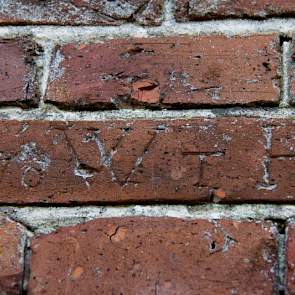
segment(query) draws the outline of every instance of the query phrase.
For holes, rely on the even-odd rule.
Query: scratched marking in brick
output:
[[[45,98],[46,102],[55,104],[62,108],[94,109],[143,107],[154,108],[190,108],[197,105],[219,105],[278,104],[280,96],[280,81],[281,77],[280,66],[279,40],[277,35],[256,35],[245,37],[205,36],[191,37],[174,37],[119,39],[109,40],[102,43],[81,45],[73,43],[55,47],[51,67],[50,80]]]
[[[263,126],[265,140],[265,144],[264,146],[266,151],[266,155],[264,156],[262,160],[262,164],[264,172],[261,183],[257,184],[257,188],[260,190],[274,190],[277,188],[277,184],[271,182],[271,178],[269,170],[271,159],[270,153],[272,146],[272,133],[273,127],[271,126],[265,126],[264,128]]]
[[[5,141],[0,142],[0,193],[1,201],[7,203],[19,203],[50,202],[54,203],[85,202],[145,202],[150,201],[204,202],[291,201],[295,195],[294,177],[295,137],[294,122],[290,120],[266,120],[246,118],[228,118],[208,119],[200,118],[191,120],[157,121],[150,120],[132,121],[76,122],[4,121],[0,122],[0,136],[5,137]]]

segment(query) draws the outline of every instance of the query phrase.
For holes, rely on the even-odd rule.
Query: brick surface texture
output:
[[[113,1],[95,0],[97,1],[79,0],[70,1],[66,0],[61,1],[57,0],[44,1],[30,0],[8,0],[0,2],[0,24],[39,24],[62,25],[95,25],[99,24],[106,25],[118,25],[127,22],[136,22],[143,25],[160,25],[162,18],[162,14],[163,0],[131,0],[125,1],[119,0]]]
[[[227,221],[211,222],[198,220],[190,221],[167,218],[115,218],[97,220],[79,226],[61,229],[54,234],[37,237],[32,243],[32,262],[31,279],[29,283],[29,294],[57,294],[98,294],[155,294],[272,294],[274,287],[274,279],[273,272],[277,255],[276,246],[276,238],[270,223],[238,222]]]
[[[39,53],[40,49],[34,43],[29,40],[21,39],[8,40],[2,39],[0,43],[0,105],[16,105],[25,106],[36,105],[38,101],[38,86],[36,82],[36,57]]]
[[[2,180],[0,194],[3,203],[21,203],[120,202],[172,201],[209,202],[289,202],[295,199],[295,192],[293,184],[294,176],[294,141],[295,133],[293,120],[264,120],[245,118],[219,118],[170,121],[107,121],[102,123],[88,122],[53,122],[31,121],[24,122],[12,121],[1,121],[0,136],[6,136],[6,141],[0,142],[1,160],[0,172]]]
[[[56,49],[51,68],[51,77],[46,97],[46,101],[57,104],[62,107],[75,108],[121,108],[133,106],[162,107],[176,108],[180,105],[186,108],[201,105],[233,105],[262,104],[278,104],[280,96],[280,58],[278,42],[278,36],[273,35],[229,38],[222,36],[201,37],[161,38],[112,40],[101,44],[84,45],[70,44]]]
[[[21,294],[22,290],[22,282],[24,274],[24,254],[26,242],[26,232],[24,228],[18,224],[0,215],[0,294],[10,294],[12,295]]]
[[[244,18],[263,19],[271,17],[288,16],[295,16],[295,3],[291,0],[264,0],[250,1],[246,0],[236,1],[226,0],[222,1],[208,0],[176,0],[175,16],[178,21],[199,20],[219,19],[228,18]]]
[[[234,295],[295,294],[295,26],[295,2],[290,0],[231,1],[227,0],[27,0],[0,0],[0,295],[46,294],[51,295],[89,294],[126,295],[194,295],[229,294]]]
[[[293,220],[288,227],[287,232],[286,255],[287,259],[286,276],[288,288],[288,294],[295,294],[295,226]]]
[[[290,83],[290,93],[290,101],[293,106],[295,103],[295,45],[293,40],[291,47],[291,61],[289,69]]]

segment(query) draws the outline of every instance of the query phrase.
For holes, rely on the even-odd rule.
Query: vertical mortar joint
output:
[[[44,100],[44,96],[45,97],[49,79],[50,71],[50,66],[54,47],[54,43],[50,41],[41,41],[40,44],[43,48],[43,56],[42,65],[43,71],[40,75],[39,77],[40,93],[40,97],[39,106],[42,110],[42,108],[46,108]]]
[[[272,222],[276,225],[277,231],[278,256],[277,268],[276,275],[276,290],[277,294],[282,295],[283,295],[287,294],[286,281],[286,237],[287,221],[283,219],[271,219]]]
[[[291,50],[291,42],[293,40],[289,37],[285,36],[281,36],[280,38],[280,42],[282,50],[282,88],[281,86],[282,92],[280,106],[280,107],[284,108],[289,107],[291,101],[290,88],[290,73],[291,57],[292,53]]]
[[[27,286],[28,288],[28,283],[30,275],[30,269],[31,251],[31,244],[30,237],[27,237],[24,252],[24,266],[23,270],[22,287],[21,294],[23,295],[27,295],[28,293]]]
[[[163,26],[170,27],[171,25],[175,23],[174,14],[175,0],[165,0],[164,3],[164,12],[163,19],[164,17]]]

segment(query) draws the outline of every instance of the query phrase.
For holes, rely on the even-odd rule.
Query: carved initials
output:
[[[99,157],[99,165],[103,167],[108,170],[111,176],[113,182],[118,183],[121,187],[128,185],[133,175],[134,175],[144,159],[145,155],[149,152],[150,148],[154,141],[157,134],[156,131],[152,133],[150,138],[145,145],[141,154],[137,156],[135,160],[131,170],[127,174],[124,180],[120,179],[113,166],[113,157],[118,153],[123,140],[126,136],[130,136],[129,130],[126,127],[126,130],[123,130],[123,134],[119,137],[114,146],[109,150],[107,150],[105,143],[101,135],[101,131],[98,129],[94,130],[83,137],[83,142],[87,143],[89,142],[93,142],[96,144]],[[91,178],[96,174],[100,172],[93,168],[84,166],[83,163],[79,163],[79,159],[77,154],[73,146],[69,144],[71,148],[73,154],[79,166],[79,171],[76,166],[76,175],[82,177],[84,180],[88,188],[90,186],[88,180],[86,179]],[[68,143],[70,142],[67,136],[65,135],[66,140]]]

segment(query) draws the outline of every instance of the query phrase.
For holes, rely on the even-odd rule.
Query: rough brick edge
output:
[[[26,294],[27,283],[30,276],[30,259],[31,255],[30,242],[32,238],[48,235],[69,227],[73,227],[102,218],[107,219],[129,217],[168,217],[187,220],[200,220],[217,221],[221,220],[262,222],[263,221],[271,223],[278,245],[278,258],[275,271],[275,288],[276,294],[286,294],[287,286],[286,278],[287,272],[285,272],[287,266],[286,259],[286,245],[288,230],[288,225],[292,225],[295,207],[288,205],[263,205],[245,204],[232,206],[228,205],[184,206],[180,205],[132,206],[122,207],[118,206],[114,207],[107,206],[103,207],[94,206],[72,207],[0,207],[0,214],[4,214],[14,221],[27,228],[29,234],[28,243],[26,249],[26,269],[25,273],[23,294]]]
[[[21,43],[25,54],[25,62],[32,65],[32,70],[30,78],[29,76],[28,88],[28,92],[31,96],[33,101],[32,104],[27,106],[37,106],[41,95],[39,82],[39,78],[41,74],[38,70],[39,66],[37,63],[37,59],[41,56],[44,51],[43,48],[34,41],[27,37],[24,39],[24,43]]]
[[[223,109],[238,108],[275,108],[280,106],[283,100],[285,84],[284,67],[283,63],[284,59],[284,41],[291,40],[286,34],[278,33],[266,33],[260,32],[258,33],[252,32],[248,34],[239,34],[232,36],[222,32],[218,33],[215,32],[210,34],[169,34],[153,34],[141,37],[132,36],[127,36],[123,38],[113,37],[107,38],[103,37],[98,39],[90,38],[84,41],[80,40],[76,41],[70,40],[61,40],[56,41],[49,54],[48,77],[46,83],[44,98],[44,106],[61,111],[67,111],[72,113],[86,111],[84,112],[107,111],[172,111],[199,110],[212,109],[218,111]],[[51,77],[55,80],[57,76],[62,75],[63,69],[60,67],[64,57],[61,52],[63,47],[71,44],[82,45],[94,45],[103,43],[107,43],[113,40],[130,40],[131,44],[135,39],[154,39],[162,37],[164,38],[183,37],[193,38],[194,37],[224,37],[233,38],[235,37],[248,38],[256,36],[264,36],[271,35],[275,36],[275,45],[278,56],[277,58],[278,62],[277,75],[272,79],[274,87],[278,89],[278,101],[272,101],[258,100],[254,102],[236,102],[225,104],[220,104],[198,103],[194,102],[188,103],[183,102],[175,103],[164,103],[162,96],[158,102],[146,102],[137,100],[130,95],[124,99],[118,98],[113,100],[117,102],[100,102],[82,105],[77,105],[71,102],[59,102],[52,99],[46,95],[50,87]]]
[[[8,102],[0,102],[0,107],[11,106],[15,106],[27,109],[31,107],[38,107],[39,102],[41,94],[39,82],[39,79],[42,73],[41,72],[40,65],[38,64],[38,60],[42,55],[44,50],[38,43],[33,40],[28,36],[22,36],[24,37],[12,38],[1,38],[0,41],[12,41],[17,42],[19,46],[23,52],[23,58],[24,62],[29,69],[28,77],[27,75],[26,80],[26,95],[23,103],[21,100]]]
[[[285,253],[284,251],[285,257],[285,264],[283,269],[282,267],[282,274],[286,288],[285,287],[286,294],[294,294],[294,283],[292,287],[291,276],[292,266],[293,266],[291,262],[289,262],[289,258],[291,261],[292,259],[290,252],[293,250],[290,246],[290,245],[294,246],[294,229],[295,221],[294,217],[291,217],[288,221],[287,226],[285,232],[285,237],[284,241],[285,245]],[[292,234],[290,233],[292,230]]]
[[[31,247],[31,241],[41,239],[41,241],[50,235],[66,232],[66,231],[80,227],[88,223],[93,223],[98,221],[99,219],[104,220],[114,220],[135,219],[137,218],[142,219],[147,218],[158,220],[156,219],[167,218],[173,220],[207,221],[213,223],[221,221],[236,221],[254,223],[259,224],[263,222],[268,225],[272,232],[273,237],[276,241],[277,245],[276,251],[276,259],[274,263],[274,279],[273,290],[274,294],[284,295],[287,288],[285,281],[285,274],[282,272],[287,264],[282,265],[282,263],[286,263],[285,250],[285,243],[282,244],[282,239],[285,239],[286,222],[284,219],[270,218],[265,216],[261,216],[254,218],[241,218],[232,217],[204,218],[192,217],[194,218],[176,217],[168,216],[164,214],[157,215],[149,214],[128,214],[126,215],[122,214],[122,216],[109,216],[93,217],[89,219],[86,219],[82,216],[80,216],[80,221],[73,221],[69,219],[69,223],[66,222],[67,217],[57,221],[57,225],[48,232],[39,232],[35,229],[30,237],[28,246],[26,250],[26,268],[23,292],[27,294],[28,283],[31,277],[31,273],[30,269],[31,265],[31,256],[32,252]],[[50,227],[52,222],[47,221]],[[103,215],[103,210],[100,211]],[[76,215],[80,214],[77,211]],[[44,208],[45,210],[51,208]],[[46,226],[44,225],[40,227]]]
[[[295,104],[295,51],[294,53],[295,47],[295,43],[294,39],[295,35],[293,32],[292,36],[287,39],[289,46],[288,51],[287,62],[286,79],[288,79],[288,91],[289,101],[290,105],[294,106]]]
[[[189,125],[196,126],[202,125],[202,122],[216,122],[217,126],[231,126],[227,124],[232,121],[234,125],[248,127],[252,138],[250,142],[251,147],[255,144],[256,138],[259,143],[256,147],[258,154],[258,162],[249,162],[256,165],[252,167],[261,167],[256,170],[261,172],[251,175],[243,174],[238,178],[242,180],[242,191],[240,188],[240,183],[236,184],[237,189],[236,191],[232,180],[228,182],[223,179],[221,183],[216,184],[212,183],[198,191],[191,190],[192,186],[188,185],[189,189],[178,194],[170,184],[176,185],[176,179],[169,178],[163,182],[169,184],[166,188],[168,193],[161,192],[157,197],[154,193],[148,193],[150,182],[149,177],[139,192],[132,187],[123,191],[119,187],[125,187],[124,181],[116,180],[115,184],[110,185],[113,181],[104,186],[96,186],[90,191],[88,185],[87,178],[97,177],[101,171],[96,165],[100,162],[91,162],[88,158],[89,152],[92,157],[101,155],[101,150],[96,147],[95,150],[87,149],[87,145],[84,146],[85,150],[85,156],[78,147],[78,153],[75,152],[67,136],[63,137],[58,136],[57,138],[63,138],[66,145],[60,143],[62,147],[59,151],[60,154],[65,155],[72,154],[72,159],[64,160],[64,172],[60,173],[60,166],[54,164],[46,187],[42,185],[40,189],[30,190],[26,188],[14,190],[17,186],[17,181],[21,179],[16,172],[21,167],[15,166],[6,176],[9,178],[3,178],[10,183],[10,187],[4,185],[1,193],[2,199],[1,205],[18,204],[40,206],[48,206],[49,203],[59,206],[67,205],[72,206],[79,205],[134,204],[157,204],[161,203],[178,204],[198,204],[211,203],[234,204],[250,203],[255,204],[265,204],[269,203],[276,204],[282,203],[287,204],[294,204],[294,199],[290,198],[289,194],[293,196],[293,191],[288,192],[288,187],[292,181],[289,178],[287,183],[280,188],[281,181],[277,182],[278,186],[278,191],[276,184],[276,178],[271,177],[278,177],[278,170],[286,178],[286,167],[293,167],[291,166],[286,166],[288,162],[282,162],[277,166],[277,158],[284,157],[293,163],[290,158],[294,157],[293,151],[279,150],[280,145],[276,145],[276,151],[271,152],[270,140],[277,139],[281,136],[286,139],[292,132],[294,124],[294,120],[289,121],[285,120],[242,118],[239,119],[240,123],[235,118],[221,117],[219,119],[205,119],[197,118],[191,121],[190,120],[168,121],[173,132],[166,136],[167,141],[171,137],[174,144],[174,139],[173,135],[175,130],[185,130],[185,126]],[[107,122],[103,120],[99,122],[83,121],[48,121],[43,119],[39,122],[35,120],[30,121],[2,120],[2,134],[6,135],[4,130],[10,130],[7,127],[11,126],[10,132],[11,141],[8,136],[2,145],[4,160],[5,162],[5,144],[8,144],[6,160],[17,161],[19,153],[13,152],[13,158],[10,153],[15,149],[11,147],[20,147],[33,148],[33,159],[38,160],[39,155],[48,164],[48,155],[54,159],[60,157],[53,151],[56,149],[51,150],[52,140],[57,134],[71,128],[73,133],[68,134],[77,139],[82,138],[81,136],[98,129],[112,131],[120,137],[121,132],[129,132],[133,128],[140,131],[143,136],[138,137],[137,146],[142,144],[143,157],[147,152],[143,147],[146,145],[149,150],[151,142],[155,140],[156,135],[166,130],[165,121],[147,120],[140,121],[132,120],[128,121],[124,120],[113,121]],[[52,172],[58,173],[61,180],[65,174],[70,181],[65,187],[62,180],[59,184]],[[233,156],[235,165],[230,167],[236,167],[238,173],[238,167],[243,167],[239,157]],[[130,161],[134,165],[139,162],[135,161],[140,158],[142,152],[138,151],[133,155],[137,157]],[[35,152],[33,142],[37,142],[36,146],[40,149],[39,143],[43,146],[41,154]],[[227,143],[224,149],[221,147],[215,151],[219,157],[225,155],[221,152],[227,149]],[[126,162],[122,165],[122,161],[117,161],[117,169],[124,169]],[[93,184],[101,184],[102,175],[101,178],[93,178]],[[277,129],[282,131],[285,129],[287,133],[279,133],[271,131],[278,127],[284,127]],[[76,189],[69,191],[63,191],[70,184]],[[130,147],[125,146],[118,154],[125,155],[125,151]],[[156,161],[165,149],[157,153],[157,149],[155,149]],[[237,145],[234,150],[238,151],[245,150],[241,145]],[[37,179],[38,174],[33,173],[28,179]],[[164,137],[159,137],[162,139],[157,142],[158,146],[165,142]],[[257,179],[257,182],[246,182],[250,175],[252,180]],[[125,143],[135,138],[129,135]],[[127,174],[133,171],[130,166],[127,170]],[[103,177],[107,180],[112,180],[107,176],[108,172]],[[215,169],[218,170],[218,165],[214,163]],[[190,162],[185,162],[184,165],[190,165]],[[159,182],[157,188],[159,190],[161,182]],[[233,130],[229,131],[228,135],[232,134]],[[155,132],[151,135],[148,130]],[[44,131],[50,129],[52,133]],[[210,175],[215,174],[212,169]],[[193,178],[195,174],[188,174]],[[25,161],[23,167],[27,168]],[[112,171],[110,175],[116,176]],[[91,139],[91,133],[87,136]],[[105,170],[109,171],[109,165]],[[147,166],[148,172],[151,166]],[[81,183],[77,182],[80,177]],[[191,142],[192,136],[188,138]],[[165,180],[165,173],[162,174]],[[218,164],[223,165],[223,161]],[[40,179],[44,179],[40,174]],[[55,189],[51,186],[56,185]],[[100,138],[100,147],[102,142]],[[248,152],[246,150],[245,158]],[[118,134],[116,130],[120,130]],[[79,131],[83,131],[80,135]],[[144,136],[148,133],[148,137]],[[259,141],[260,137],[263,141]],[[25,171],[21,169],[18,171]]]
[[[17,288],[19,293],[16,294],[26,294],[26,288],[28,280],[29,274],[28,270],[29,268],[29,261],[28,257],[30,256],[30,238],[33,237],[33,233],[28,230],[27,227],[20,222],[15,220],[4,213],[0,212],[0,224],[1,222],[8,223],[13,223],[15,224],[20,236],[19,243],[19,247],[18,251],[20,256],[20,260],[19,262],[22,267],[19,274],[19,281],[15,288]],[[1,278],[1,274],[0,272],[0,276]],[[4,290],[4,294],[6,294],[5,292]]]
[[[295,16],[295,12],[284,12],[278,13],[270,12],[263,15],[258,15],[252,16],[247,13],[237,14],[233,14],[226,16],[219,13],[215,13],[209,12],[202,16],[201,15],[197,16],[190,17],[189,12],[189,0],[174,0],[173,13],[174,17],[176,21],[182,23],[186,22],[203,21],[201,22],[216,20],[240,20],[238,19],[246,20],[244,19],[252,20],[256,20],[260,21],[265,20],[272,18],[287,18],[285,17],[291,18]],[[183,5],[179,5],[180,2]]]
[[[87,8],[92,16],[91,15],[88,20],[79,19],[79,15],[73,15],[74,20],[68,17],[63,18],[63,11],[61,10],[57,12],[56,19],[49,19],[49,17],[42,19],[27,19],[20,17],[15,18],[11,17],[0,16],[0,26],[10,25],[11,26],[40,25],[39,26],[45,25],[62,26],[121,26],[119,25],[134,23],[141,26],[152,27],[161,25],[164,19],[164,0],[147,0],[134,11],[129,17],[123,18],[113,16],[107,13],[97,11],[97,10],[90,7],[88,8],[84,6],[86,4],[74,5],[77,10],[85,9],[80,14],[87,13]],[[9,13],[13,15],[13,8]],[[18,3],[17,3],[14,5],[23,5]]]

